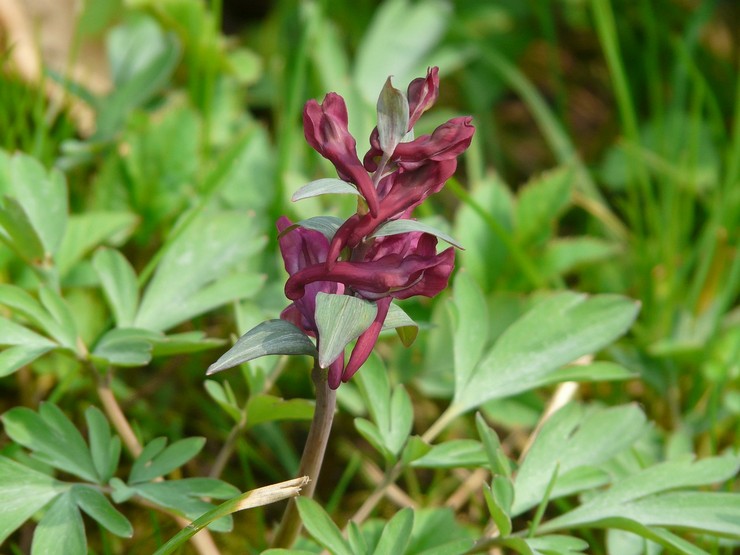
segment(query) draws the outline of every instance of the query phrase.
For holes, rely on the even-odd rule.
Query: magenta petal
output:
[[[341,377],[342,381],[346,383],[359,369],[366,361],[375,345],[389,310],[392,298],[388,297],[377,300],[376,304],[378,311],[375,319],[368,329],[360,335],[352,352],[348,363]]]
[[[438,67],[433,67],[427,70],[427,77],[414,79],[408,86],[407,95],[409,106],[409,120],[408,129],[411,129],[422,114],[426,111],[436,102],[439,92],[439,71]]]

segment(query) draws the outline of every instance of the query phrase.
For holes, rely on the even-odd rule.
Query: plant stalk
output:
[[[320,368],[316,361],[312,373],[312,377],[316,390],[316,404],[313,418],[300,463],[298,476],[308,476],[310,480],[302,490],[302,496],[311,498],[316,487],[333,421],[336,403],[336,392],[328,387],[327,371]],[[292,546],[301,530],[302,524],[294,497],[289,501],[278,529],[272,543],[272,547],[288,549]]]

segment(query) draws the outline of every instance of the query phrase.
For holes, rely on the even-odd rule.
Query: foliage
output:
[[[298,499],[305,532],[295,549],[266,553],[459,554],[498,550],[520,553],[732,553],[740,543],[738,427],[740,416],[740,255],[740,97],[732,3],[626,2],[619,0],[547,3],[444,1],[279,2],[237,24],[239,36],[223,36],[218,22],[234,17],[234,4],[193,0],[84,2],[75,39],[102,38],[110,70],[111,93],[97,96],[66,76],[47,70],[42,83],[21,83],[6,52],[0,70],[0,347],[3,434],[0,447],[0,540],[10,553],[172,553],[198,529],[209,527],[222,553],[267,551],[279,509],[262,505],[298,493],[277,483],[295,477],[306,424],[314,415],[307,356],[334,359],[374,315],[348,297],[320,301],[325,340],[317,346],[277,317],[286,304],[275,222],[282,215],[330,238],[357,207],[357,195],[300,138],[300,112],[305,101],[335,90],[346,98],[353,136],[365,139],[374,126],[375,101],[389,73],[397,86],[439,65],[443,96],[416,133],[425,134],[454,115],[471,114],[478,131],[457,175],[409,220],[387,223],[376,236],[425,230],[461,250],[452,286],[439,300],[407,300],[390,310],[378,347],[355,377],[338,389],[339,409],[316,500]],[[66,107],[52,109],[45,82],[55,82],[96,114],[96,132],[79,134]],[[205,375],[233,365],[239,370],[205,380]],[[267,484],[276,485],[263,497],[248,491]]]

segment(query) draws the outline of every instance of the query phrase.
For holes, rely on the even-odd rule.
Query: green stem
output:
[[[302,489],[302,496],[312,498],[316,487],[332,425],[336,404],[336,391],[329,388],[326,371],[320,368],[317,361],[312,372],[312,379],[316,388],[316,404],[313,418],[300,463],[298,476],[309,476],[310,482]],[[288,503],[281,522],[272,543],[272,547],[288,549],[292,546],[301,530],[302,524],[295,500],[291,499]]]

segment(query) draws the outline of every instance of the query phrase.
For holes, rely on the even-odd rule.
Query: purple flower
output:
[[[418,295],[432,297],[446,288],[454,265],[454,249],[449,248],[437,254],[437,239],[434,235],[417,231],[373,238],[376,228],[388,221],[410,218],[413,210],[430,195],[439,191],[456,170],[458,157],[469,145],[475,130],[469,117],[453,118],[431,133],[408,142],[391,143],[383,161],[377,128],[371,133],[369,150],[361,163],[356,152],[356,142],[348,130],[348,116],[344,100],[336,93],[328,93],[321,104],[312,99],[305,105],[303,116],[305,138],[314,149],[333,163],[340,178],[355,185],[367,204],[367,210],[361,207],[340,226],[330,241],[320,232],[294,226],[283,216],[278,222],[279,242],[286,269],[290,276],[285,285],[285,294],[292,302],[280,315],[321,342],[315,318],[316,300],[318,292],[359,297],[376,304],[377,312],[373,322],[358,338],[345,367],[344,353],[329,365],[328,384],[334,389],[351,378],[368,358],[378,338],[393,299],[404,299]],[[426,77],[413,80],[407,90],[409,117],[407,131],[411,131],[420,116],[434,104],[439,94],[438,67],[428,69]]]
[[[378,203],[374,185],[370,177],[357,156],[356,149],[356,142],[348,130],[348,118],[346,106],[343,98],[335,93],[328,93],[320,106],[315,100],[311,100],[306,103],[303,114],[304,134],[307,141],[318,153],[332,162],[336,169],[341,179],[355,184],[367,203],[370,213],[376,214],[378,210]]]

